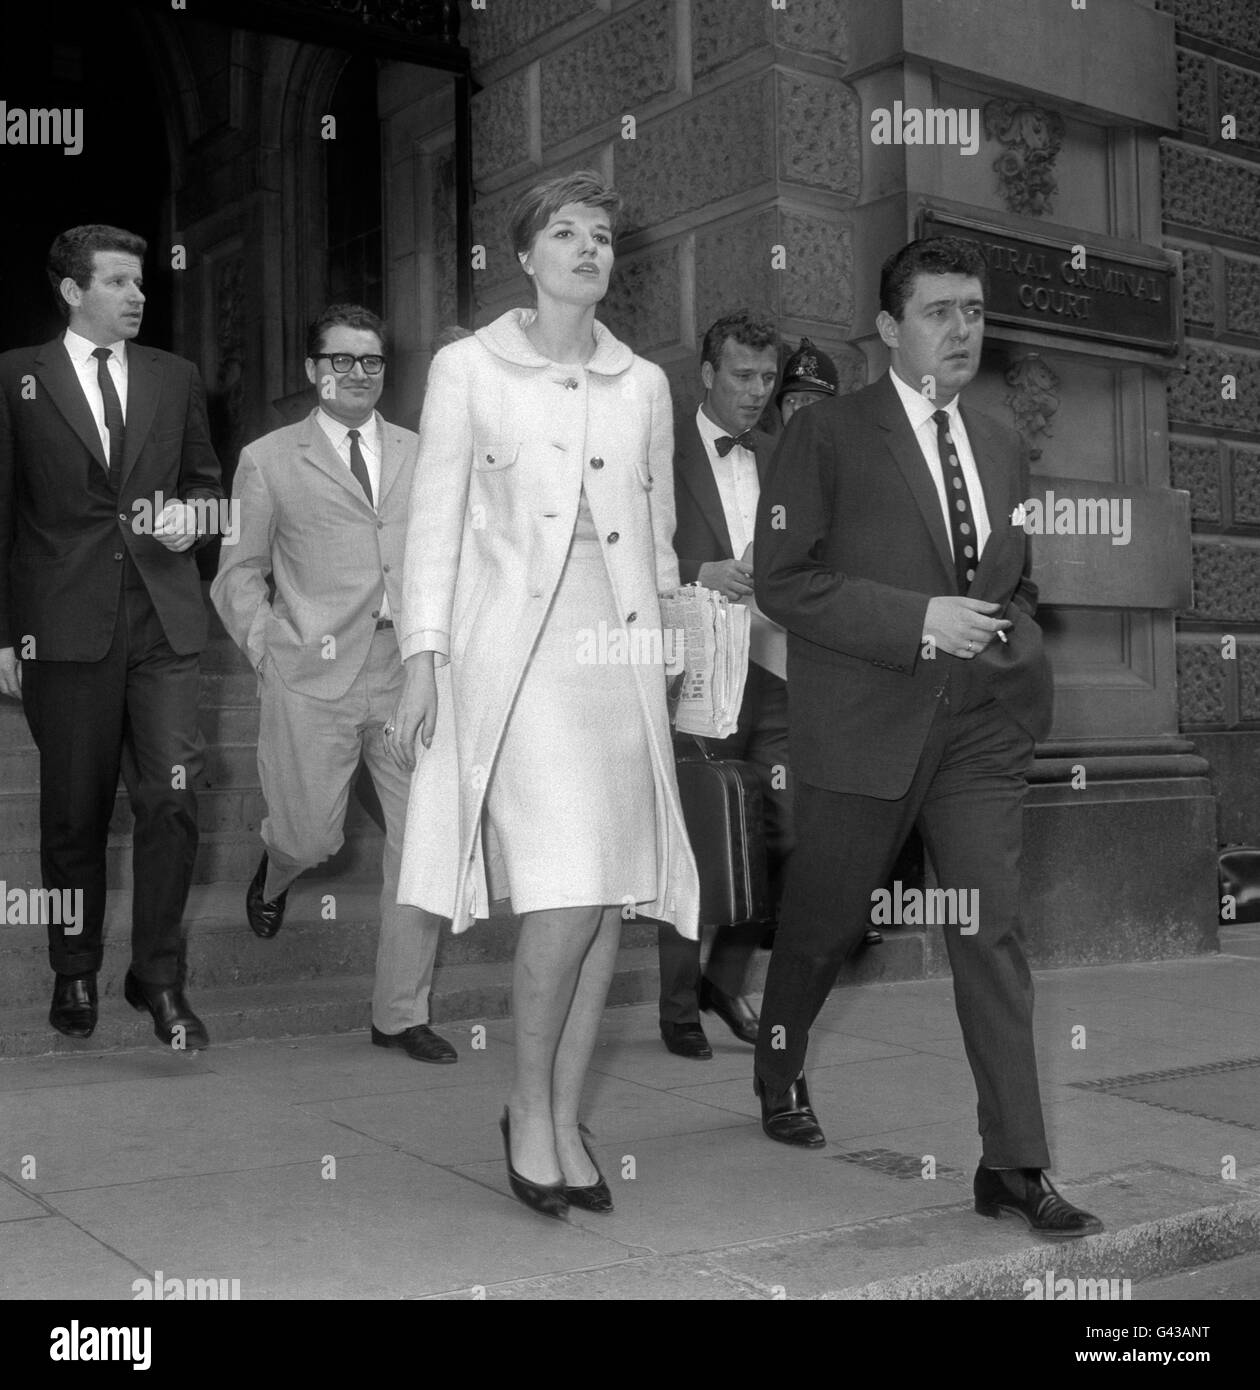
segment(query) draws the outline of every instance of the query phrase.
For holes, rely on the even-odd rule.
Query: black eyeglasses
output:
[[[347,353],[329,354],[325,353],[319,355],[330,362],[334,371],[340,374],[350,373],[356,363],[360,364],[367,375],[378,375],[385,366],[386,359],[383,355],[371,354],[357,356]]]

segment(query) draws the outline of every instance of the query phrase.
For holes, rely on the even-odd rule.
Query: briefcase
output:
[[[700,926],[712,926],[763,922],[771,919],[762,794],[758,774],[751,764],[736,760],[714,758],[698,736],[691,745],[678,742],[676,769],[681,805],[699,875],[700,891]]]
[[[1219,852],[1220,920],[1226,922],[1254,923],[1260,920],[1260,848],[1232,844]]]

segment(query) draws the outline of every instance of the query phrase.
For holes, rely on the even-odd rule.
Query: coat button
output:
[[[126,522],[127,518],[126,513],[121,513],[117,516],[120,522]]]
[[[378,530],[382,530],[384,526],[384,522],[378,519],[376,524]]]
[[[626,622],[634,622],[637,618],[637,612],[632,612],[627,615]]]
[[[390,565],[386,563],[383,567],[383,573],[390,573]]]
[[[374,619],[378,619],[380,616],[379,610],[373,610],[370,616]]]
[[[593,457],[590,461],[590,465],[594,470],[602,469],[604,465],[604,460],[599,457]]]
[[[486,456],[486,462],[489,464],[493,464],[495,461],[494,455],[488,453]]]
[[[614,531],[608,535],[607,540],[609,544],[616,543],[619,539],[619,533]]]
[[[113,557],[115,561],[122,561],[124,557],[122,552],[115,552]]]

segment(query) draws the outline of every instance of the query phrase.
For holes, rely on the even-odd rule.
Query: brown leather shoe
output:
[[[49,1016],[50,1026],[66,1036],[84,1038],[91,1036],[97,1024],[97,978],[94,972],[75,975],[56,974]]]
[[[980,1165],[977,1170],[973,1185],[976,1213],[997,1218],[1008,1212],[1022,1217],[1034,1233],[1049,1239],[1072,1239],[1095,1234],[1103,1231],[1103,1224],[1099,1218],[1071,1204],[1061,1197],[1040,1168],[993,1169]]]
[[[761,1102],[763,1131],[771,1138],[779,1142],[795,1146],[818,1147],[825,1145],[826,1140],[811,1105],[803,1073],[792,1084],[785,1093],[771,1101],[768,1097],[765,1085],[759,1076],[754,1077],[754,1090]]]
[[[437,1034],[427,1025],[416,1025],[397,1034],[386,1034],[373,1026],[371,1030],[371,1041],[376,1046],[401,1049],[415,1060],[433,1063],[453,1063],[457,1061],[457,1052],[451,1043]]]

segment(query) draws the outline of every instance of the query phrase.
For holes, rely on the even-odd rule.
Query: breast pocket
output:
[[[478,472],[497,472],[515,465],[520,455],[521,445],[517,442],[501,441],[479,442],[474,452],[473,459],[473,469]]]

